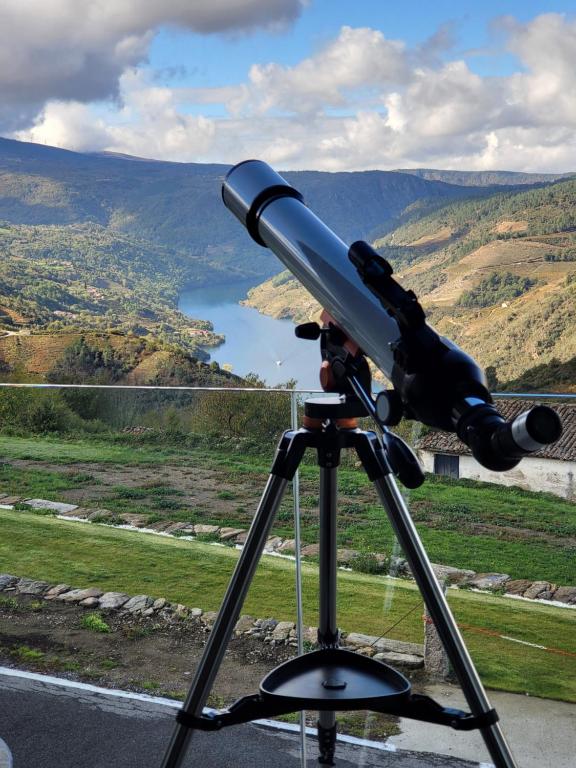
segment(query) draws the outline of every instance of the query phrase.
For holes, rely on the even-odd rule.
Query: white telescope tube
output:
[[[222,195],[226,206],[237,216],[257,242],[270,248],[307,289],[383,372],[390,377],[394,362],[389,345],[398,340],[400,335],[396,321],[385,312],[377,298],[362,282],[356,269],[348,257],[348,246],[338,237],[303,203],[301,195],[265,163],[257,160],[248,160],[234,167],[229,173],[223,186]]]

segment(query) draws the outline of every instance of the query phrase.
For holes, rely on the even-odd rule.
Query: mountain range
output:
[[[176,310],[179,291],[186,286],[252,280],[255,286],[275,274],[250,299],[264,312],[301,317],[314,314],[315,307],[290,277],[277,274],[282,266],[271,252],[255,245],[222,203],[219,189],[229,167],[216,164],[172,163],[108,154],[87,154],[0,138],[0,325],[10,334],[127,333],[163,343],[194,357],[207,358],[204,348],[219,341],[209,323],[184,317]],[[287,172],[283,176],[304,194],[307,204],[345,240],[368,239],[392,261],[401,279],[418,290],[435,324],[464,346],[479,345],[481,363],[495,367],[505,379],[517,378],[527,369],[556,359],[562,364],[575,352],[569,337],[572,322],[566,317],[573,292],[571,258],[575,182],[560,175],[410,169],[351,173]],[[491,315],[506,302],[506,338],[494,343]],[[524,347],[523,357],[509,351],[519,344]],[[538,318],[538,334],[529,321]],[[504,318],[494,317],[500,328]]]
[[[203,258],[217,273],[208,275],[209,281],[270,276],[279,270],[278,262],[270,252],[253,244],[222,204],[220,187],[229,167],[224,165],[164,162],[106,154],[88,154],[0,138],[0,220],[15,224],[44,226],[82,224],[101,226],[113,232],[182,252],[192,258]],[[466,189],[459,183],[421,178],[415,171],[397,172],[372,171],[345,173],[302,171],[284,173],[285,178],[302,192],[307,202],[318,215],[345,240],[373,239],[386,233],[415,204],[419,210],[428,210],[439,203],[470,196],[490,194],[484,180]],[[526,183],[526,175],[514,176],[516,183]],[[198,268],[196,264],[191,270],[192,279],[197,280]]]

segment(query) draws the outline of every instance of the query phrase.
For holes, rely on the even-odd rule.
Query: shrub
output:
[[[217,493],[217,497],[218,499],[227,500],[231,500],[235,498],[236,494],[233,492],[226,490],[224,490]]]
[[[354,570],[365,573],[372,574],[388,573],[390,561],[388,557],[378,556],[372,553],[361,553],[352,560],[351,564]]]
[[[31,648],[26,645],[18,646],[11,651],[12,654],[21,660],[26,661],[41,661],[44,657],[44,653],[39,650]]]
[[[447,504],[439,509],[441,515],[444,523],[450,523],[466,525],[466,524],[477,523],[481,522],[481,517],[476,512],[466,505],[457,503],[455,504]]]
[[[5,389],[0,394],[0,423],[4,432],[13,431],[17,433],[21,431],[36,433],[65,432],[75,429],[82,428],[83,422],[69,407],[58,392],[41,391],[11,390]]]
[[[89,613],[82,617],[81,622],[81,626],[87,630],[99,633],[108,633],[111,631],[109,625],[104,621],[99,613]]]
[[[287,269],[271,278],[271,282],[274,287],[278,287],[294,279],[291,273]]]
[[[83,335],[66,348],[60,359],[58,359],[46,377],[48,381],[60,383],[84,383],[88,382],[101,383],[111,383],[118,380],[127,369],[125,362],[119,358],[115,350],[108,346],[101,350],[91,346]]]
[[[476,286],[469,291],[464,292],[457,303],[461,306],[471,308],[481,308],[496,304],[519,297],[537,284],[537,281],[527,277],[521,277],[508,272],[504,273],[494,272],[485,278]]]
[[[15,598],[6,598],[2,597],[0,600],[0,610],[4,610],[12,612],[20,610],[20,606],[18,602]]]
[[[200,542],[209,543],[219,542],[219,537],[217,533],[200,533],[196,535],[196,540]]]

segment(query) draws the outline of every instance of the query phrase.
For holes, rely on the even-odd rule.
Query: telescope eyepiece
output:
[[[474,405],[460,416],[457,429],[458,435],[470,448],[475,458],[486,468],[496,471],[503,471],[513,468],[523,457],[543,449],[548,445],[558,440],[562,433],[562,426],[559,416],[552,408],[542,405],[535,406],[510,421],[505,421],[492,404],[482,403]]]
[[[512,421],[504,424],[493,434],[492,441],[495,451],[500,454],[519,458],[543,449],[549,444],[558,440],[562,433],[562,426],[559,416],[553,409],[543,405],[538,405],[521,414]]]

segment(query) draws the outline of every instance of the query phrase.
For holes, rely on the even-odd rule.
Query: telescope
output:
[[[403,289],[393,277],[391,265],[364,241],[357,241],[349,247],[304,204],[302,195],[267,164],[258,160],[247,160],[236,165],[228,173],[222,189],[223,202],[246,228],[255,242],[271,249],[326,311],[324,332],[337,336],[336,344],[323,343],[323,356],[339,379],[347,379],[368,412],[384,425],[395,425],[403,417],[417,420],[433,428],[456,433],[483,467],[498,471],[512,469],[523,456],[539,450],[558,439],[562,430],[558,415],[549,407],[537,405],[508,423],[497,411],[487,388],[484,374],[476,362],[455,344],[439,334],[426,322],[425,314],[414,293]],[[367,389],[367,377],[358,374],[365,353],[393,385],[393,389],[380,394],[374,404]],[[309,338],[322,333],[307,323],[298,334]]]
[[[458,434],[484,466],[496,470],[512,468],[523,457],[560,437],[561,423],[554,410],[538,405],[508,424],[494,407],[483,373],[473,359],[429,326],[415,294],[400,287],[388,262],[362,240],[347,246],[303,203],[302,195],[265,163],[251,159],[232,168],[223,184],[223,200],[258,244],[269,247],[323,307],[322,326],[308,322],[296,328],[297,337],[321,340],[321,385],[332,397],[306,399],[302,427],[287,430],[280,439],[270,474],[183,707],[176,715],[176,725],[161,768],[180,768],[193,731],[210,731],[285,714],[317,710],[318,763],[334,766],[338,712],[365,710],[410,718],[459,730],[479,730],[496,768],[518,768],[483,687],[395,479],[414,489],[424,482],[423,470],[408,444],[388,429],[405,417]],[[337,474],[342,451],[352,450],[378,494],[471,711],[450,708],[412,690],[411,682],[393,667],[343,648],[337,621]],[[242,697],[225,709],[207,713],[204,709],[288,483],[293,480],[307,449],[316,451],[319,470],[318,650],[291,658],[270,672],[262,681],[257,693]],[[368,356],[394,386],[373,400]],[[357,418],[372,415],[382,435],[359,428]]]

